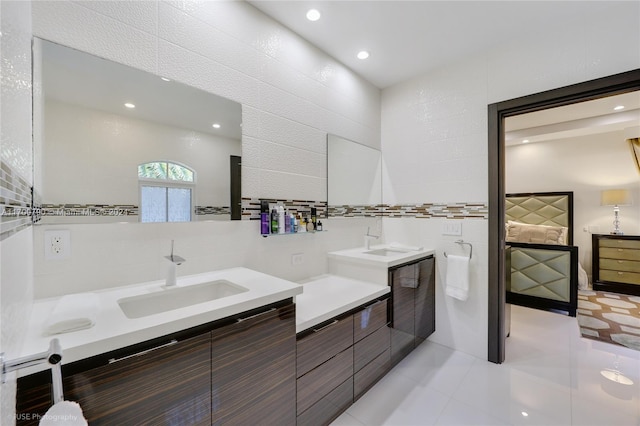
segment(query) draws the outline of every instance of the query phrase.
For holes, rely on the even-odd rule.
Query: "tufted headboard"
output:
[[[546,225],[567,227],[567,244],[573,245],[573,192],[540,192],[538,193],[522,193],[506,194],[505,205],[505,222],[509,220],[536,225]]]

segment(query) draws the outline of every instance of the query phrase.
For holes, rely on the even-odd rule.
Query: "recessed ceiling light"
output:
[[[521,412],[521,413],[523,417],[528,417],[528,413],[524,411]]]
[[[618,111],[623,109],[626,108],[622,105],[617,105],[619,106],[614,107],[614,110]]]
[[[220,124],[216,123],[215,123],[211,126],[214,128],[218,129],[222,126]]]
[[[363,51],[365,50],[358,52],[357,57],[359,59],[363,60],[369,58],[370,54],[368,51]]]
[[[321,15],[319,11],[315,9],[311,9],[307,12],[306,16],[308,20],[313,21],[317,21],[320,19]]]
[[[135,104],[131,103],[126,103],[123,105],[127,108],[131,109],[135,108]]]
[[[161,77],[162,80],[168,82],[172,81],[171,80],[165,77]]]
[[[525,139],[521,142],[524,143],[528,143],[531,142],[527,139]]]

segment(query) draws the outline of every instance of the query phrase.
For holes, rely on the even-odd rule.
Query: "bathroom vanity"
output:
[[[303,425],[327,424],[338,416],[389,371],[391,367],[431,333],[435,326],[433,252],[403,253],[388,251],[391,258],[378,254],[377,265],[367,267],[380,275],[377,283],[335,275],[319,276],[300,285],[243,268],[237,268],[180,278],[178,289],[158,289],[162,282],[146,283],[99,292],[102,308],[96,325],[91,329],[58,335],[63,349],[63,384],[65,399],[78,402],[90,424],[254,424],[258,418],[262,424]],[[51,374],[46,371],[27,371],[18,381],[17,413],[30,414],[18,418],[18,425],[35,424],[51,405]],[[221,284],[242,289],[204,303],[162,311],[168,292],[200,291],[198,287]],[[43,346],[50,336],[42,336],[43,321],[55,301],[45,300],[36,303],[26,350]],[[137,303],[148,305],[151,300],[155,307],[138,307]]]
[[[267,424],[293,424],[295,419],[295,308],[292,299],[284,301],[234,316],[93,357],[63,366],[63,385],[66,399],[79,403],[89,424],[133,424],[140,425],[175,424],[210,425],[214,422],[248,424],[254,419],[260,418]],[[17,412],[44,414],[51,404],[50,383],[46,383],[48,375],[47,371],[19,379]],[[38,424],[26,421],[17,424]]]

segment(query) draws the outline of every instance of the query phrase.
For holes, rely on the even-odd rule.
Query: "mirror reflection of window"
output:
[[[195,171],[187,166],[167,161],[155,161],[142,164],[138,166],[138,173],[140,192],[140,222],[181,222],[190,221],[192,216],[195,185]]]

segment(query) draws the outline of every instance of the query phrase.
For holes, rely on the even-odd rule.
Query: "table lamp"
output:
[[[601,206],[614,206],[614,222],[613,220],[614,229],[610,234],[617,235],[621,235],[624,233],[620,230],[619,211],[619,205],[631,205],[631,199],[629,191],[625,189],[610,189],[601,191]]]

